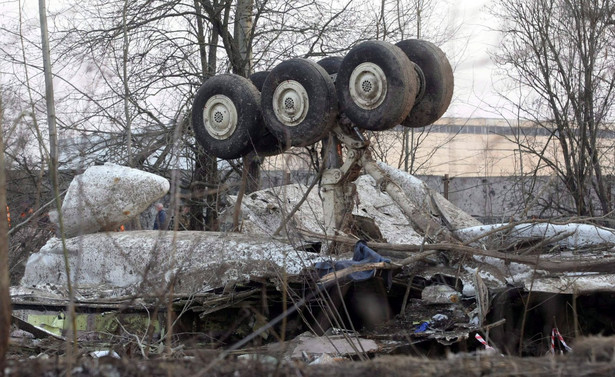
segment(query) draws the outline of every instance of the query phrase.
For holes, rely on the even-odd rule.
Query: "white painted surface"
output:
[[[102,231],[114,230],[138,215],[145,210],[155,201],[159,199],[167,193],[170,187],[169,180],[159,176],[135,169],[113,164],[89,167],[84,173],[75,177],[71,183],[63,201],[62,208],[65,236],[69,238],[82,234],[87,234]]]
[[[170,283],[175,279],[174,290],[177,294],[196,294],[231,285],[244,283],[253,278],[281,277],[283,273],[296,275],[305,267],[323,259],[316,254],[294,250],[292,246],[267,237],[234,233],[222,233],[191,231],[175,232],[147,231],[114,232],[90,234],[65,240],[73,285],[81,296],[123,296],[133,294],[144,296],[156,296],[168,292]],[[66,277],[62,245],[59,239],[53,238],[39,252],[32,255],[27,262],[21,287],[50,285],[66,287]]]
[[[542,239],[555,238],[553,243],[565,248],[577,249],[583,247],[603,245],[610,246],[615,246],[615,230],[594,225],[574,223],[566,224],[536,223],[526,223],[517,225],[511,228],[505,223],[501,224],[482,225],[457,230],[456,234],[464,240],[469,240],[502,227],[502,232],[497,232],[493,237],[497,237],[502,245],[510,245],[516,242],[537,239]]]

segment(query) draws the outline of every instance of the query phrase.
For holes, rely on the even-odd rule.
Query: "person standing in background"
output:
[[[155,230],[163,230],[166,223],[166,212],[162,203],[156,203],[155,206],[157,212],[153,228]]]

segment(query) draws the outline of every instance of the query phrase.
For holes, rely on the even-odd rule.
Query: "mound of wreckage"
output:
[[[222,347],[227,353],[249,345],[246,355],[283,353],[283,358],[305,360],[383,354],[413,354],[439,356],[452,352],[496,349],[498,354],[537,355],[570,350],[571,340],[579,335],[612,334],[615,326],[610,312],[614,304],[615,230],[586,224],[537,221],[484,226],[412,176],[380,163],[388,182],[404,195],[393,200],[369,174],[357,177],[352,212],[343,231],[326,235],[319,189],[295,184],[254,192],[242,198],[240,232],[164,231],[151,230],[115,231],[169,192],[167,179],[130,168],[109,164],[90,168],[72,182],[62,207],[65,241],[55,237],[29,258],[21,284],[11,288],[15,325],[38,338],[64,339],[68,327],[65,312],[69,300],[65,256],[70,270],[79,339],[83,341],[115,336],[155,343],[169,333],[168,324],[173,323],[173,333],[212,347]],[[231,218],[235,209],[229,208],[226,215]]]

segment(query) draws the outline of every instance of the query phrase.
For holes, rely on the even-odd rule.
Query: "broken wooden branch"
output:
[[[546,237],[541,240],[535,244],[522,251],[519,255],[526,255],[530,254],[539,249],[547,246],[550,244],[554,244],[571,236],[574,232],[562,232],[554,235],[550,237]]]
[[[336,280],[337,279],[341,279],[355,272],[366,271],[377,269],[390,269],[399,267],[391,263],[383,262],[378,262],[374,263],[369,263],[358,265],[351,266],[338,271],[334,271],[323,276],[317,283],[323,284],[327,284]]]
[[[281,231],[285,228],[288,222],[292,219],[294,215],[299,209],[307,199],[310,192],[320,180],[324,171],[324,164],[319,171],[316,177],[315,177],[303,196],[299,201],[282,221],[278,227],[273,234],[274,237],[279,235]]]
[[[615,258],[602,258],[588,261],[574,260],[563,260],[557,261],[552,258],[548,260],[537,258],[533,256],[518,255],[514,254],[491,250],[484,250],[455,243],[443,243],[416,245],[402,244],[394,244],[375,242],[367,242],[368,246],[384,256],[388,256],[386,252],[388,250],[410,252],[418,252],[431,250],[452,252],[460,254],[477,256],[490,257],[503,260],[508,263],[513,262],[533,266],[539,269],[554,272],[610,272],[615,271]],[[353,244],[357,241],[349,237],[339,236],[328,236],[304,230],[300,230],[301,233],[307,236],[330,240],[334,240],[342,243]]]
[[[261,292],[261,288],[255,288],[245,291],[239,292],[235,292],[217,297],[215,296],[205,301],[200,305],[191,306],[190,309],[194,312],[199,314],[199,318],[203,318],[207,315],[234,305]]]
[[[419,261],[438,252],[435,250],[430,250],[406,258],[401,261],[388,263],[384,262],[369,263],[358,265],[348,267],[344,269],[332,272],[323,276],[318,282],[323,284],[328,283],[336,279],[340,279],[355,272],[366,271],[374,269],[391,269],[400,268],[411,263]]]

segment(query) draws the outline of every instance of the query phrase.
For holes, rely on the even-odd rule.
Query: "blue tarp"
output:
[[[391,263],[390,259],[383,257],[367,246],[366,242],[361,240],[356,243],[354,247],[354,252],[353,259],[351,260],[330,261],[316,263],[315,267],[320,277],[332,272],[342,270],[348,267],[370,263],[386,262]],[[376,270],[372,270],[354,272],[348,275],[348,278],[354,281],[362,281],[367,280],[375,276]],[[390,289],[392,282],[392,270],[388,270],[384,277],[387,288]]]

